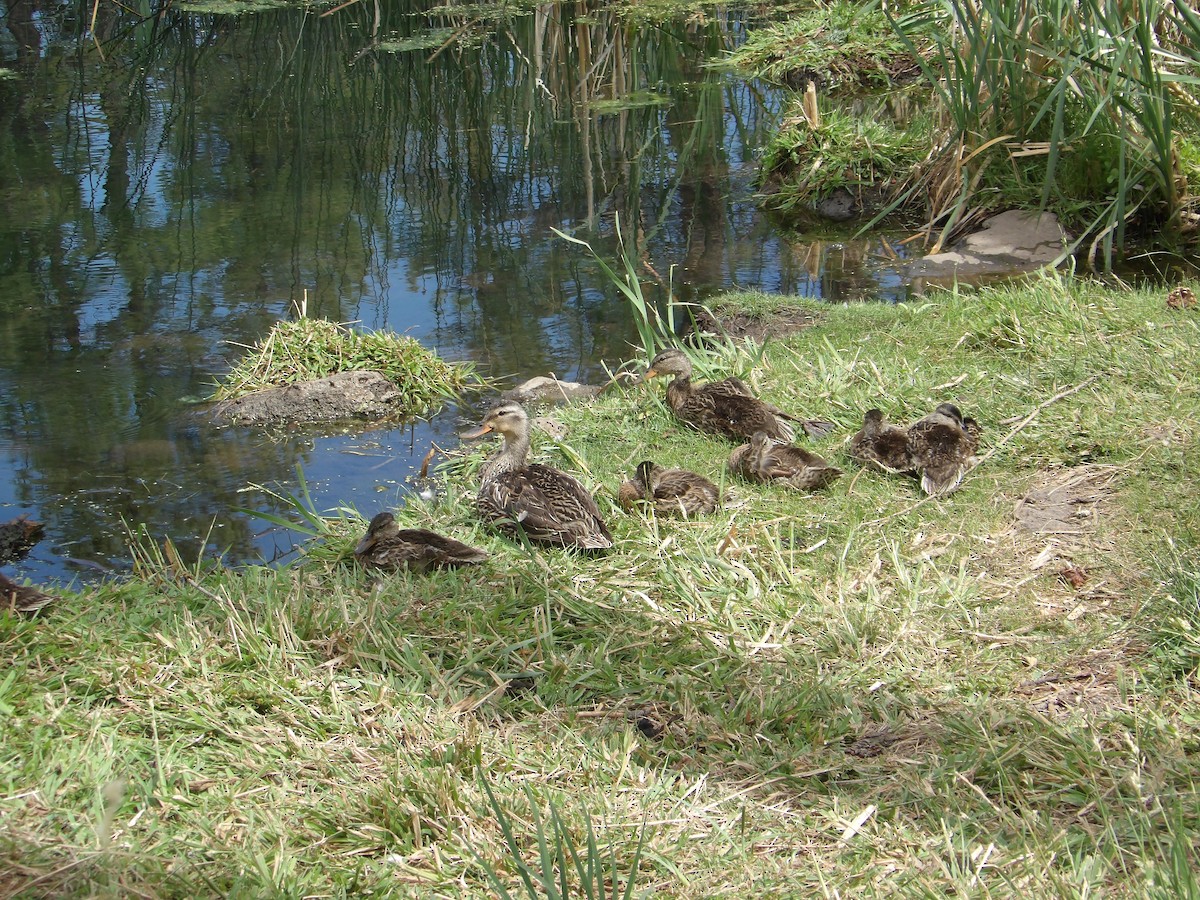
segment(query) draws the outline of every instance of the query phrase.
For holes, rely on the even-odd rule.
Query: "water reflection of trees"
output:
[[[299,449],[245,435],[200,433],[180,417],[179,398],[202,393],[234,343],[250,343],[306,289],[313,314],[418,332],[446,353],[483,360],[496,373],[598,374],[600,359],[623,359],[633,333],[625,311],[576,248],[552,237],[549,226],[582,229],[613,253],[613,221],[632,229],[640,252],[660,270],[681,262],[685,281],[756,284],[766,270],[782,272],[777,244],[737,240],[748,228],[732,209],[733,170],[743,163],[773,112],[767,98],[703,67],[733,41],[740,24],[731,14],[711,15],[703,25],[632,26],[589,4],[543,4],[529,14],[493,25],[479,44],[397,53],[378,50],[379,37],[411,37],[430,24],[445,25],[436,9],[405,3],[354,6],[324,18],[290,10],[243,17],[185,14],[167,5],[144,17],[119,4],[100,3],[92,42],[83,8],[37,1],[12,4],[6,21],[21,84],[0,83],[0,183],[7,215],[0,227],[0,423],[17,445],[9,462],[23,504],[62,497],[62,533],[115,556],[119,516],[193,530],[240,504],[235,491],[247,482],[287,478]],[[663,104],[599,106],[655,93]],[[235,527],[230,544],[248,553],[249,529]]]

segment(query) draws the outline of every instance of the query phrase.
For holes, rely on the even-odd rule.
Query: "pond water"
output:
[[[548,4],[498,23],[442,16],[417,3],[354,5],[327,15],[283,9],[238,16],[183,11],[174,5],[144,17],[121,5],[102,2],[91,34],[92,5],[17,1],[0,24],[0,198],[0,521],[25,513],[47,524],[47,537],[14,572],[37,581],[84,579],[129,568],[128,527],[175,540],[185,559],[222,555],[231,563],[287,557],[297,537],[247,512],[285,509],[268,491],[294,495],[300,466],[318,510],[351,504],[367,514],[404,501],[409,477],[433,440],[446,447],[479,410],[450,408],[409,426],[332,433],[207,427],[188,414],[235,358],[304,300],[310,315],[411,334],[449,359],[473,360],[486,375],[509,382],[547,373],[591,381],[630,357],[634,331],[629,312],[584,251],[553,235],[552,226],[585,238],[615,263],[614,222],[628,226],[643,259],[689,300],[732,285],[841,300],[899,298],[906,290],[881,245],[801,239],[778,232],[752,202],[756,157],[784,101],[779,93],[707,66],[742,39],[744,23],[732,13],[638,28],[584,4]]]

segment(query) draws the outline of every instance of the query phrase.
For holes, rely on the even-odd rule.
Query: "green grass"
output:
[[[875,5],[838,0],[828,5],[809,5],[793,10],[775,9],[780,21],[754,28],[743,44],[729,54],[728,63],[755,77],[803,89],[803,81],[814,76],[818,78],[824,91],[843,92],[872,88],[887,88],[892,81],[890,69],[898,60],[909,56],[908,48],[891,30],[886,14]]]
[[[237,363],[215,390],[212,399],[219,400],[239,397],[256,391],[319,378],[343,371],[376,370],[388,377],[400,390],[402,407],[418,414],[438,401],[457,397],[466,389],[480,386],[480,380],[470,364],[447,362],[413,338],[388,332],[359,332],[330,321],[303,316],[291,321],[281,321]]]
[[[901,126],[886,116],[851,114],[825,104],[818,122],[813,123],[802,113],[802,101],[796,101],[772,138],[763,158],[761,179],[770,190],[763,199],[767,206],[787,212],[801,210],[843,188],[856,196],[865,190],[887,197],[901,189],[910,178],[913,171],[928,155],[933,130],[929,116],[917,114]]]
[[[350,516],[332,521],[308,559],[289,569],[226,572],[142,547],[138,577],[69,595],[35,619],[0,616],[0,894],[35,897],[490,896],[549,884],[633,896],[1196,896],[1200,716],[1196,713],[1200,579],[1198,318],[1165,308],[1162,296],[1046,277],[1018,286],[937,295],[919,305],[822,307],[820,325],[770,344],[750,379],[772,403],[840,426],[815,446],[847,471],[821,495],[733,483],[735,501],[716,515],[691,523],[626,515],[616,506],[616,485],[646,456],[721,478],[729,444],[675,423],[654,383],[606,392],[594,405],[555,411],[569,429],[565,449],[537,435],[534,458],[576,470],[581,459],[618,543],[606,556],[526,550],[484,528],[473,514],[474,473],[489,446],[470,445],[441,471],[449,490],[439,503],[400,509],[402,524],[436,528],[493,553],[474,570],[374,579],[344,564],[362,524]],[[950,399],[983,423],[985,461],[946,499],[923,500],[912,482],[856,468],[841,445],[869,405],[906,420]],[[1020,530],[1013,509],[1030,490],[1071,474],[1090,477],[1088,500],[1069,506],[1081,534]],[[1079,589],[1059,575],[1069,561],[1087,574]]]

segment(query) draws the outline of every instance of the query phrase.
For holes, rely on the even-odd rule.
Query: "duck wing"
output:
[[[702,430],[722,434],[734,439],[746,440],[758,430],[778,439],[790,440],[793,434],[791,426],[773,412],[771,407],[756,398],[740,394],[708,391],[707,386],[695,391],[677,411],[681,418]]]
[[[23,613],[33,613],[54,602],[57,598],[34,587],[18,584],[0,572],[0,607],[8,607]]]
[[[816,453],[800,447],[788,445],[772,447],[763,453],[758,464],[758,476],[764,480],[786,481],[790,486],[804,490],[818,489],[827,485],[840,476],[843,472]]]
[[[861,430],[852,437],[848,451],[850,456],[860,462],[874,467],[891,474],[903,474],[912,472],[914,468],[908,449],[908,433],[907,429],[892,425],[884,425],[876,435],[868,435],[865,430]]]
[[[799,425],[810,438],[819,438],[830,434],[836,427],[835,423],[827,420],[813,419],[806,419],[793,415],[762,399],[755,396],[744,382],[736,377],[730,377],[721,381],[708,384],[700,390],[712,390],[715,394],[725,397],[736,397],[743,396],[751,399],[762,406],[770,414],[784,421],[779,424],[790,433],[792,428],[784,423],[791,422]],[[790,436],[782,439],[791,440]]]
[[[719,503],[719,490],[716,485],[699,474],[681,469],[669,469],[656,473],[652,488],[656,512],[665,515],[681,515],[685,517],[693,515],[711,513]]]
[[[413,560],[412,567],[422,564],[428,567],[469,565],[481,563],[488,558],[488,553],[457,540],[426,529],[401,529],[397,535],[397,540],[408,546]]]

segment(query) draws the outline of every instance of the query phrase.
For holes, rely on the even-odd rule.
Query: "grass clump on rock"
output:
[[[339,372],[373,370],[381,373],[398,386],[402,393],[401,406],[410,412],[420,412],[438,401],[455,398],[465,389],[481,383],[471,364],[447,362],[412,338],[386,331],[359,332],[328,320],[303,317],[293,321],[281,321],[234,367],[214,392],[213,400],[235,399],[258,391],[317,379]]]

